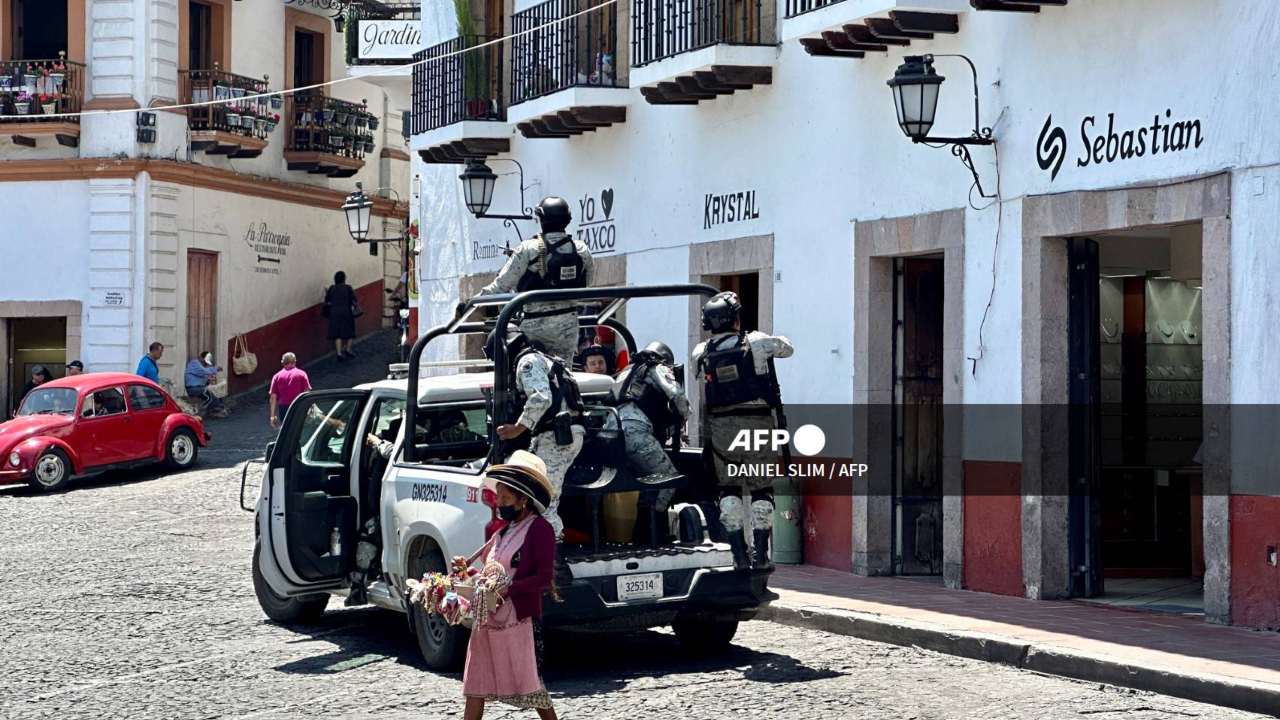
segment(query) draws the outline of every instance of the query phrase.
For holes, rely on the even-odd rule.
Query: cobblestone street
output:
[[[334,600],[321,624],[303,632],[268,623],[257,606],[250,580],[251,516],[237,508],[241,462],[259,454],[271,435],[263,402],[241,402],[229,419],[211,423],[214,441],[193,471],[169,476],[153,469],[78,481],[65,493],[43,497],[22,487],[0,488],[0,552],[6,580],[0,604],[0,718],[435,718],[462,715],[460,676],[425,671],[402,616],[372,609],[344,609]],[[762,622],[743,624],[731,653],[717,659],[685,659],[669,632],[646,632],[620,638],[582,638],[553,644],[547,681],[562,718],[726,718],[750,714],[756,720],[779,718],[912,718],[1104,718],[1147,720],[1194,717],[1231,720],[1260,717],[1156,695],[1079,683],[914,649],[890,646]],[[380,377],[393,350],[384,339],[360,346],[361,361],[312,371],[315,387],[337,387]],[[534,717],[494,705],[488,717]]]

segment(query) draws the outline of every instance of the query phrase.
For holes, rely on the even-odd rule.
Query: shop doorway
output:
[[[67,319],[63,317],[24,317],[9,319],[7,329],[9,366],[7,396],[10,400],[10,411],[21,403],[24,388],[29,381],[35,367],[43,366],[54,379],[65,375],[65,365],[68,361],[66,344],[67,332]]]
[[[204,352],[215,352],[218,347],[216,332],[217,286],[217,253],[189,249],[187,260],[187,356],[192,357]],[[225,363],[226,359],[218,359]]]
[[[46,60],[60,58],[59,53],[68,51],[68,0],[4,0],[10,3],[11,31],[10,41],[13,59]]]
[[[1201,270],[1202,228],[1197,224],[1138,229],[1067,239],[1070,284],[1069,351],[1070,494],[1069,505],[1070,594],[1111,604],[1190,614],[1203,613],[1204,551],[1200,451],[1203,438]]]
[[[741,318],[741,330],[746,331],[760,330],[760,272],[749,272],[709,276],[704,277],[704,282],[723,291],[731,291],[737,294],[742,305]]]
[[[944,259],[940,256],[895,258],[893,277],[892,371],[893,375],[891,421],[892,428],[893,572],[899,575],[941,576],[943,571],[943,357]]]

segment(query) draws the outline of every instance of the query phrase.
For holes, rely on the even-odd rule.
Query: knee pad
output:
[[[741,497],[727,496],[720,499],[719,505],[720,511],[720,522],[725,531],[736,532],[742,530],[744,519],[744,507]]]
[[[774,505],[771,500],[754,500],[751,505],[753,528],[759,530],[768,530],[772,529],[773,521]]]

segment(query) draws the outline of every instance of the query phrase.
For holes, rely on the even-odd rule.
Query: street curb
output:
[[[952,631],[871,614],[836,609],[774,603],[760,612],[756,619],[884,643],[919,648],[951,655],[1006,665],[1034,672],[1148,691],[1245,711],[1280,716],[1280,688],[1217,676],[1194,676],[1153,667],[1131,664],[1092,655],[1068,653],[1060,650],[981,633]]]

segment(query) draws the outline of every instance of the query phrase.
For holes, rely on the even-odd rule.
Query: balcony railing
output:
[[[375,144],[373,130],[377,129],[379,121],[364,105],[329,97],[315,91],[300,91],[290,95],[286,100],[285,115],[289,122],[289,141],[285,152],[316,152],[356,160],[363,160],[365,153],[373,151]]]
[[[413,133],[418,134],[467,120],[505,121],[505,106],[503,102],[503,42],[476,48],[495,38],[486,36],[462,36],[422,50],[413,57],[415,61],[432,58],[442,58],[435,61],[415,65],[413,69]]]
[[[188,108],[189,129],[194,132],[217,131],[266,140],[281,120],[284,99],[278,96],[243,99],[268,92],[268,80],[246,77],[217,69],[209,70],[198,69],[180,72],[180,77],[184,102],[193,103],[227,100],[231,102]]]
[[[773,43],[773,32],[762,0],[634,0],[632,18],[632,66],[639,67],[680,54],[720,44],[760,45]]]
[[[79,116],[57,117],[56,113],[75,113],[81,110],[83,98],[84,64],[60,58],[55,60],[16,60],[0,62],[0,114],[23,116],[19,122],[46,122],[79,123]]]
[[[577,86],[619,87],[616,66],[618,34],[617,5],[611,4],[598,11],[589,12],[567,21],[555,22],[575,15],[600,0],[548,0],[513,16],[512,63],[511,99],[513,104]]]
[[[376,0],[360,0],[351,4],[346,11],[345,16],[347,27],[345,31],[346,45],[346,59],[348,65],[401,65],[408,62],[408,58],[359,58],[359,44],[365,37],[361,28],[363,21],[390,20],[398,20],[418,22],[421,16],[421,3],[404,0],[393,2],[380,2]]]
[[[827,7],[845,1],[843,0],[786,0],[785,9],[785,17],[790,18]]]

